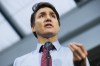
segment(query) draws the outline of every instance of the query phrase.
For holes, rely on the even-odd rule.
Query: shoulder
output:
[[[31,52],[29,53],[28,53],[17,58],[17,59],[21,59],[19,60],[24,59],[31,56],[32,54],[32,52]]]
[[[32,58],[32,53],[34,52],[29,52],[31,53],[28,53],[22,56],[16,58],[14,62],[13,66],[21,66],[18,64],[20,64],[24,61],[30,59],[28,58]]]

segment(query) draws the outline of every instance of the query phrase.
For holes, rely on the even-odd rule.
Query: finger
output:
[[[82,52],[83,51],[87,56],[88,54],[85,47],[84,48],[83,44],[79,43],[76,43],[74,42],[75,45],[81,48]]]
[[[84,59],[85,57],[86,59],[86,56],[82,50],[81,51],[80,47],[78,47],[74,44],[69,45],[73,48],[74,55],[75,54],[79,56]]]
[[[76,61],[80,61],[82,58],[78,55],[76,54],[78,53],[75,53],[73,48],[70,46],[69,47],[73,53],[74,57],[73,55],[73,60]]]
[[[74,61],[79,61],[83,59],[76,53],[74,53]]]

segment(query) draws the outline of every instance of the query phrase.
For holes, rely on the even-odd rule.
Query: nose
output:
[[[51,17],[48,15],[47,14],[45,22],[51,22]]]
[[[51,22],[51,19],[46,19],[45,22]]]
[[[46,19],[50,19],[50,15],[45,16],[48,18]]]

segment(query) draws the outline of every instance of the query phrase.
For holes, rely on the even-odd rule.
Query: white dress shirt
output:
[[[59,42],[57,41],[53,43],[54,47],[58,50],[51,50],[50,52],[52,59],[52,66],[74,66],[73,61],[73,54],[71,50],[69,49],[71,48],[61,46]],[[13,66],[41,66],[41,59],[42,53],[39,53],[40,47],[43,45],[38,43],[37,46],[36,50],[29,53],[23,56],[19,57],[15,59],[14,64]],[[89,66],[90,66],[88,60],[86,60],[86,65]]]

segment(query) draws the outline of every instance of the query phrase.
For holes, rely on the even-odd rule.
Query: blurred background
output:
[[[83,44],[86,48],[88,52],[88,58],[91,65],[92,66],[100,66],[100,0],[52,0],[54,1],[50,0],[0,0],[0,66],[13,66],[13,63],[15,59],[16,58],[32,51],[36,48],[37,40],[32,33],[30,25],[30,17],[32,13],[32,6],[36,3],[42,1],[44,1],[49,2],[55,6],[57,10],[60,15],[61,26],[59,34],[59,40],[62,45],[65,46],[71,42],[76,42],[83,43]]]

